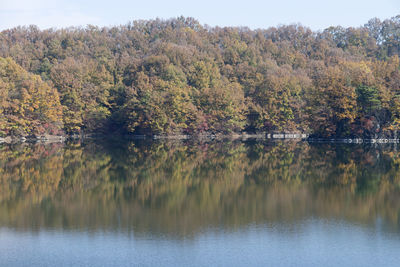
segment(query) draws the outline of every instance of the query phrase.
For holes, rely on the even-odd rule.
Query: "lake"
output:
[[[0,145],[0,266],[237,266],[398,266],[400,259],[400,156],[398,144],[328,144],[301,142],[242,141],[199,141],[100,140],[61,144],[36,144]]]

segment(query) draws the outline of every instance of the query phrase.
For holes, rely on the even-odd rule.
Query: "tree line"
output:
[[[320,137],[356,137],[395,136],[400,124],[400,15],[386,20],[372,19],[363,26],[356,28],[330,27],[322,31],[313,31],[301,25],[290,25],[254,30],[244,27],[208,27],[191,18],[180,17],[175,19],[134,21],[122,26],[100,28],[90,25],[85,27],[41,30],[34,26],[14,28],[0,32],[0,136],[30,136],[44,134],[76,134],[80,133],[123,134],[225,134],[245,132],[301,132]]]

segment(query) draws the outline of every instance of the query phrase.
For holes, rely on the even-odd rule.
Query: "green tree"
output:
[[[371,115],[381,108],[381,102],[379,98],[379,92],[376,87],[369,86],[363,85],[359,85],[356,90],[357,96],[357,103],[361,109],[363,113],[367,115]]]

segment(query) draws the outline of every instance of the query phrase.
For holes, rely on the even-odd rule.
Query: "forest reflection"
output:
[[[400,232],[400,158],[395,145],[310,144],[306,142],[250,142],[232,141],[216,142],[111,141],[98,142],[36,145],[0,145],[0,226],[27,231],[36,231],[43,229],[94,231],[132,231],[136,234],[145,233],[162,234],[184,237],[194,236],[204,229],[215,227],[226,230],[233,230],[251,224],[289,225],[313,218],[332,220],[341,220],[370,227],[381,225],[387,231]]]

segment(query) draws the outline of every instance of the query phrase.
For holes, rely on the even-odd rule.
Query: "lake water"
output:
[[[400,153],[396,144],[314,144],[305,142],[231,141],[200,142],[196,141],[103,141],[78,143],[35,145],[0,145],[0,266],[287,266],[400,266]]]

